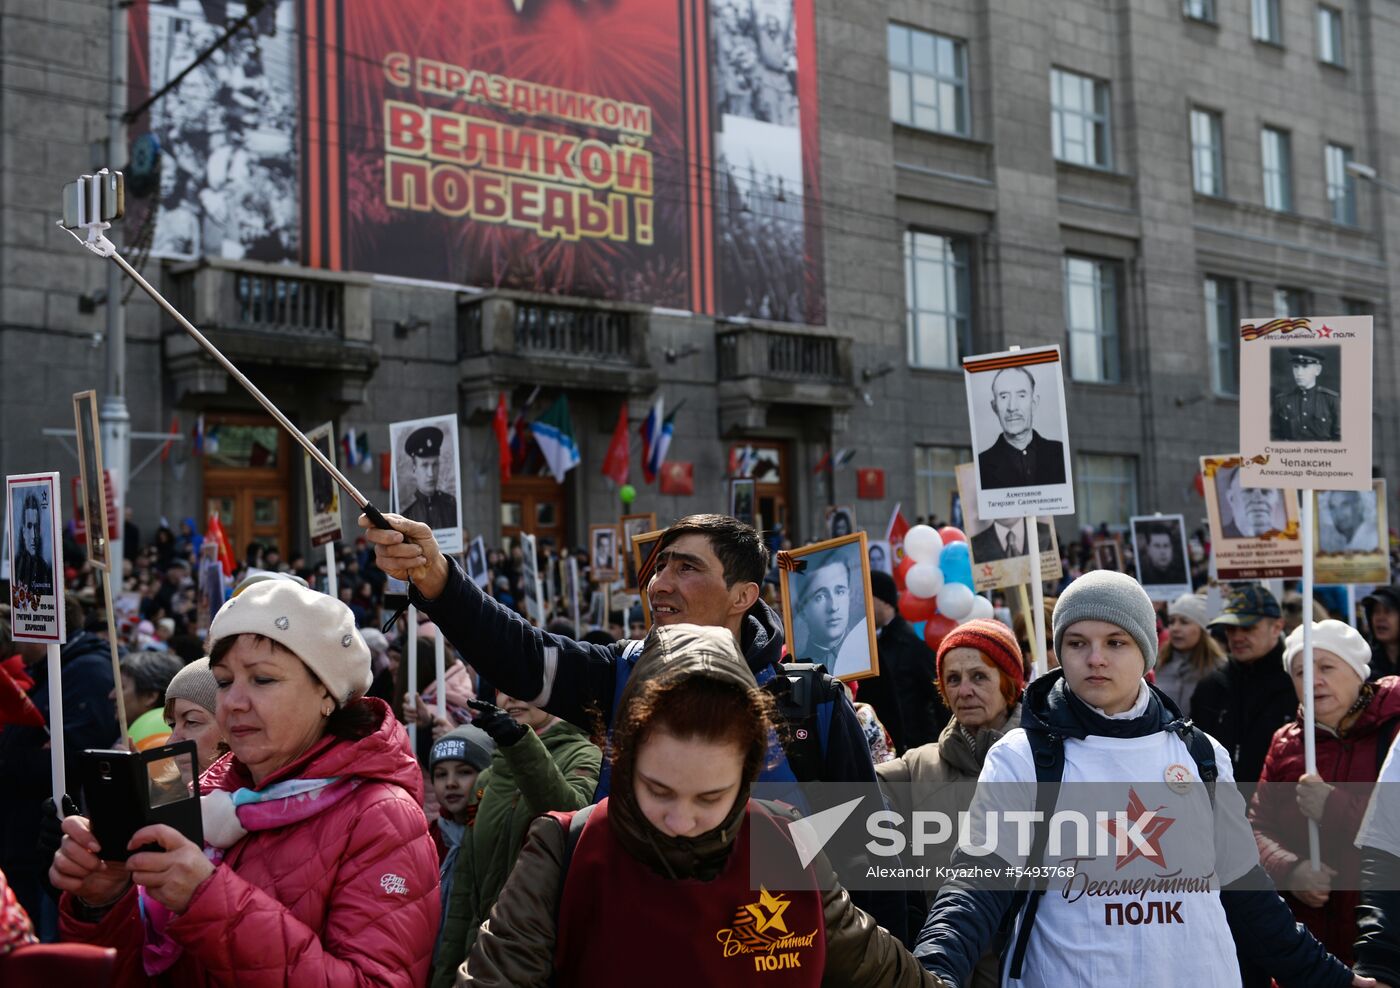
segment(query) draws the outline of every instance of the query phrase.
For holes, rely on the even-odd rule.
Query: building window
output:
[[[1065,70],[1053,69],[1051,75],[1052,97],[1052,133],[1055,158],[1064,162],[1103,168],[1111,167],[1111,148],[1109,114],[1109,88],[1107,83]]]
[[[1297,317],[1307,315],[1308,303],[1307,292],[1302,289],[1283,287],[1276,287],[1273,292],[1273,303],[1274,317],[1278,318],[1289,317]]]
[[[1332,221],[1337,223],[1354,226],[1357,222],[1355,177],[1346,169],[1352,158],[1351,148],[1329,143],[1325,150],[1325,166],[1327,193]]]
[[[1069,339],[1070,372],[1073,380],[1091,382],[1115,382],[1121,380],[1119,330],[1119,297],[1120,265],[1115,262],[1079,257],[1065,257],[1064,264],[1065,315]]]
[[[1252,33],[1253,39],[1277,45],[1282,45],[1281,15],[1280,0],[1252,0]]]
[[[1344,298],[1342,302],[1343,314],[1349,316],[1371,315],[1373,312],[1373,306],[1369,301],[1360,299],[1350,298]]]
[[[1336,66],[1345,66],[1342,26],[1342,13],[1339,9],[1326,5],[1319,5],[1317,9],[1318,57],[1322,62]]]
[[[888,29],[890,76],[891,117],[896,122],[926,130],[966,136],[970,133],[966,47],[964,42],[931,32],[891,24]]]
[[[1215,0],[1183,0],[1183,13],[1186,18],[1205,22],[1214,23],[1216,18]]]
[[[929,523],[936,519],[952,522],[952,496],[957,493],[956,466],[973,460],[971,449],[965,447],[915,446],[916,507],[917,516]]]
[[[1126,528],[1131,517],[1137,513],[1137,463],[1134,457],[1080,453],[1075,458],[1076,516],[1095,527],[1104,523],[1114,529]]]
[[[906,282],[909,358],[911,366],[950,369],[959,367],[960,356],[971,351],[971,280],[969,274],[969,245],[967,240],[908,230],[905,237]]]
[[[1238,395],[1238,318],[1236,304],[1236,288],[1234,280],[1208,275],[1203,281],[1207,334],[1212,356],[1213,389],[1216,393],[1231,396]]]
[[[1221,113],[1200,109],[1192,109],[1190,115],[1192,150],[1193,188],[1198,193],[1219,197],[1224,195],[1223,176],[1223,130]]]
[[[1293,207],[1290,136],[1287,132],[1266,126],[1261,132],[1261,149],[1264,192],[1264,204],[1267,208],[1278,211],[1291,211]]]

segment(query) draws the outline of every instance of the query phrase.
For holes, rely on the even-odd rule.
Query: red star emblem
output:
[[[1121,869],[1139,857],[1165,868],[1166,864],[1160,845],[1161,838],[1176,819],[1156,815],[1164,806],[1148,811],[1134,789],[1130,787],[1126,815],[1127,826],[1120,835],[1118,816],[1100,823],[1115,838],[1122,853],[1118,854],[1114,871]],[[1138,825],[1146,817],[1146,822]]]
[[[1332,331],[1330,327],[1324,324],[1317,330],[1316,336],[1320,338],[1327,338],[1332,335]]]

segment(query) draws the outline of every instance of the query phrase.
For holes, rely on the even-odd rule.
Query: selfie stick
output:
[[[94,254],[111,260],[153,300],[211,357],[231,375],[336,482],[369,518],[376,528],[393,530],[381,513],[307,437],[230,361],[191,323],[125,260],[102,231],[110,227],[109,223],[100,220],[100,182],[95,181],[91,183],[93,201],[84,222],[77,224],[88,232],[85,239],[74,230],[69,230],[82,245]],[[98,175],[108,174],[104,168]]]
[[[1303,551],[1302,593],[1303,661],[1304,750],[1306,774],[1316,774],[1314,681],[1313,624],[1314,576],[1313,543],[1314,515],[1314,497],[1312,489],[1305,489],[1299,492],[1302,499],[1301,512],[1301,535]],[[1312,869],[1316,872],[1320,867],[1319,825],[1316,820],[1308,818],[1309,857]]]

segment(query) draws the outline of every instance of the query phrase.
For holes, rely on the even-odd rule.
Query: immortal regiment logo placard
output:
[[[814,927],[806,932],[789,927],[788,910],[792,903],[787,896],[771,893],[761,884],[757,901],[740,906],[736,911],[731,926],[719,929],[715,934],[724,958],[752,956],[754,970],[760,972],[802,968],[804,959],[810,963],[813,959],[806,956],[814,946],[818,930]]]
[[[1370,490],[1372,461],[1372,316],[1339,316],[1246,320],[1241,323],[1240,391],[1242,479],[1251,486],[1305,488],[1329,490]]]
[[[14,640],[58,644],[66,640],[61,559],[55,547],[60,536],[59,518],[60,474],[52,473],[6,476],[8,551],[11,562],[10,577],[11,635]]]
[[[1200,465],[1218,579],[1226,582],[1301,577],[1303,564],[1303,547],[1299,529],[1298,491],[1271,487],[1252,487],[1243,480],[1242,457],[1218,454],[1200,457]]]

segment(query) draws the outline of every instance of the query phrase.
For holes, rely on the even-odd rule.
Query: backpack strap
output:
[[[785,663],[762,685],[776,700],[779,713],[786,727],[782,746],[792,773],[798,781],[813,781],[821,778],[827,749],[834,703],[839,700],[840,685],[820,664],[802,663]]]
[[[1188,718],[1176,721],[1169,725],[1168,729],[1175,733],[1186,746],[1196,765],[1198,773],[1205,786],[1213,812],[1216,805],[1216,783],[1218,776],[1218,769],[1214,747],[1206,733],[1194,725],[1193,721]]]
[[[1050,834],[1050,823],[1057,801],[1065,767],[1064,739],[1061,735],[1039,730],[1026,730],[1035,766],[1037,786],[1036,807],[1039,822],[1035,828],[1030,855],[1026,862],[1028,868],[1042,864]],[[1031,888],[1032,880],[1028,878],[1022,881],[1023,888],[1018,892],[1004,922],[1013,925],[1020,906],[1024,903],[1024,914],[1009,961],[1010,980],[1019,980],[1030,934],[1044,889]],[[1009,925],[1005,931],[1009,937]]]
[[[556,923],[559,908],[561,904],[572,856],[590,816],[597,804],[590,804],[573,812],[566,826],[560,820],[565,836],[565,841],[561,856],[558,889],[558,897],[556,905]],[[551,814],[558,818],[560,814]]]
[[[609,756],[612,733],[612,726],[618,714],[622,697],[631,674],[640,658],[644,645],[644,640],[629,640],[624,642],[617,658],[614,663],[614,688],[610,718],[608,722],[607,739],[608,747],[605,751],[598,781],[593,798],[595,803],[610,794],[611,762]]]

